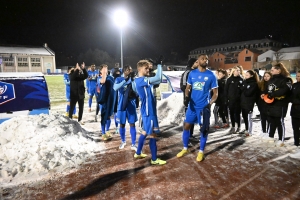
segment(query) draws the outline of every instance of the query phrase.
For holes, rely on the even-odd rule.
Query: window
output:
[[[248,54],[248,50],[246,50],[246,54]]]
[[[16,64],[20,67],[28,67],[28,62],[26,57],[18,57],[17,61],[18,59],[18,64]]]
[[[269,43],[266,43],[266,47],[269,47]]]
[[[40,59],[41,58],[31,58],[31,66],[34,67],[40,67],[41,66]]]
[[[245,61],[251,61],[251,56],[247,56],[249,57],[245,57]]]
[[[271,61],[271,58],[270,57],[266,57],[266,61]]]
[[[14,57],[10,56],[11,57],[2,57],[4,67],[5,66],[14,66]]]
[[[215,61],[216,63],[216,58]]]
[[[255,44],[255,48],[258,48],[258,44]]]

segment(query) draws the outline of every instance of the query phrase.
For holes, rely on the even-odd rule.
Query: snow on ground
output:
[[[158,116],[159,123],[160,125],[169,124],[179,125],[183,123],[184,115],[183,95],[182,93],[172,93],[168,98],[160,100],[157,104]]]
[[[104,145],[95,142],[85,137],[87,132],[75,121],[68,118],[60,114],[56,113],[55,114],[45,115],[18,116],[6,121],[0,125],[0,182],[3,183],[16,183],[15,184],[42,177],[52,172],[62,172],[68,169],[76,168],[88,158],[92,157],[96,151],[98,152],[104,149]]]
[[[0,125],[0,182],[3,184],[17,184],[33,180],[37,181],[40,177],[49,178],[51,174],[60,173],[68,173],[73,169],[77,168],[88,159],[93,157],[96,152],[105,153],[105,144],[101,142],[95,142],[85,137],[91,132],[99,135],[99,117],[98,122],[94,122],[95,112],[83,112],[83,122],[87,123],[82,127],[75,121],[63,116],[65,107],[61,105],[51,109],[53,113],[49,115],[29,116],[21,116],[13,118],[5,122]],[[260,121],[256,120],[253,124],[253,137],[245,138],[239,149],[261,148],[265,149],[259,153],[263,156],[275,151],[283,155],[279,159],[286,157],[291,153],[294,148],[293,142],[294,142],[290,116],[289,111],[285,119],[286,129],[286,141],[284,147],[277,147],[272,143],[263,142],[257,135],[261,133],[261,128]],[[183,123],[184,115],[184,110],[182,93],[174,93],[166,99],[158,101],[158,117],[160,126],[167,126],[170,130],[179,126]],[[234,135],[228,134],[229,129],[212,130],[209,135],[207,145],[206,152],[213,151],[214,144],[219,144],[224,143],[224,145],[234,144],[236,142],[241,141],[241,137],[236,134]],[[196,124],[194,134],[199,137],[199,126]],[[180,140],[182,131],[176,131],[175,136]],[[256,106],[253,117],[259,113]],[[214,119],[211,115],[211,124],[214,124]],[[112,121],[111,129],[115,128]],[[217,152],[223,154],[225,150]],[[274,137],[278,138],[277,132]],[[228,156],[232,155],[227,153]]]

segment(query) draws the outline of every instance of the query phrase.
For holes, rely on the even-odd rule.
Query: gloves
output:
[[[129,76],[133,81],[136,75],[135,74],[135,73],[136,72],[131,72],[129,75]]]
[[[185,97],[184,102],[185,107],[188,107],[188,105],[190,101],[190,97]]]
[[[164,58],[161,54],[158,59],[156,59],[155,63],[156,67],[158,64],[162,64],[162,63],[164,59]]]

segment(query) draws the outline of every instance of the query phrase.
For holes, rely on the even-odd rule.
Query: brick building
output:
[[[189,59],[192,58],[197,58],[199,54],[203,53],[209,55],[209,64],[208,64],[211,69],[216,69],[220,68],[227,69],[237,65],[242,65],[245,70],[252,69],[257,61],[258,55],[269,50],[273,50],[276,51],[282,48],[283,43],[268,39],[263,39],[261,40],[255,40],[247,41],[232,43],[202,47],[191,51],[189,55]]]

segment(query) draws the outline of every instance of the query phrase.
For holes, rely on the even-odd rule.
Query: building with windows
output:
[[[263,53],[258,56],[258,61],[254,64],[254,68],[269,68],[274,64],[280,62],[282,62],[285,66],[290,72],[295,72],[299,70],[300,68],[300,47],[286,47],[288,48],[283,48],[277,51],[270,50]]]
[[[207,54],[209,57],[209,62],[208,66],[212,69],[216,69],[220,68],[227,69],[232,67],[236,65],[242,65],[245,70],[253,68],[253,64],[257,62],[258,55],[269,50],[277,51],[283,47],[283,43],[268,39],[263,39],[261,40],[255,40],[247,41],[232,43],[202,47],[196,49],[191,51],[189,55],[189,59],[192,58],[197,58],[199,54]]]
[[[0,72],[33,72],[52,73],[56,72],[55,53],[48,46],[46,42],[42,47],[35,47],[13,46],[0,46]]]

